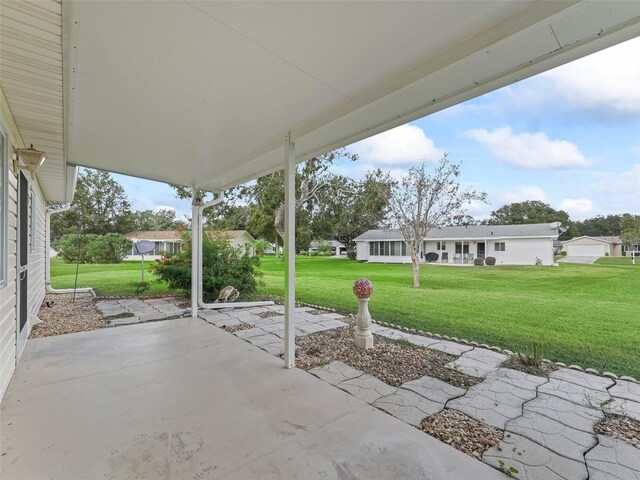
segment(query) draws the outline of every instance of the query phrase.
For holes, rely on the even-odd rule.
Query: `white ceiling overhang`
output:
[[[47,159],[38,171],[37,175],[45,200],[64,202],[73,196],[74,181],[70,182],[67,173],[64,154],[63,74],[62,9],[60,0],[44,2],[3,1],[0,10],[0,86],[17,130],[14,140],[17,147],[27,147],[31,145],[47,153]]]
[[[288,131],[296,145],[296,157],[300,160],[348,144],[640,35],[640,2],[612,1],[546,1],[500,1],[436,2],[73,2],[63,4],[65,39],[65,129],[67,162],[160,181],[215,190],[224,189],[283,167],[284,142]]]

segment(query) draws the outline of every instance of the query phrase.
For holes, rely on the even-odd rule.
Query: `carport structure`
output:
[[[83,166],[215,192],[219,197],[226,189],[284,168],[286,216],[285,367],[294,366],[295,244],[295,169],[298,162],[376,134],[640,35],[640,3],[621,1],[518,1],[352,2],[209,2],[187,1],[159,2],[2,2],[1,66],[3,128],[16,148],[33,145],[50,156],[36,177],[46,200],[68,202],[73,183],[70,167]],[[197,315],[198,288],[193,289],[193,316]],[[21,349],[2,349],[2,354],[14,355],[16,362]],[[16,255],[15,249],[3,249],[4,256]]]
[[[303,2],[299,3],[243,2],[66,2],[62,5],[64,69],[64,124],[66,163],[218,192],[279,169],[285,168],[287,345],[284,365],[294,365],[293,310],[295,291],[294,279],[295,163],[370,136],[607,47],[640,34],[640,5],[635,2],[543,2],[525,1],[438,2]]]

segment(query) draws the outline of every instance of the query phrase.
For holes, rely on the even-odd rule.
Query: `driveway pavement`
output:
[[[558,260],[558,262],[567,263],[592,264],[602,257],[596,256],[564,256]]]

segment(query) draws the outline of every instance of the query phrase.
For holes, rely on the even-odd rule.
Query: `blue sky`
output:
[[[394,177],[401,177],[412,164],[437,161],[447,151],[451,160],[463,162],[461,181],[489,194],[489,205],[475,204],[470,206],[468,213],[479,218],[486,218],[492,210],[506,203],[527,200],[541,200],[569,212],[572,219],[577,220],[610,213],[640,213],[640,37],[550,71],[352,145],[348,149],[359,154],[359,162],[338,164],[334,171],[359,179],[367,169],[379,168],[390,171]],[[176,209],[179,216],[190,213],[190,202],[176,199],[171,188],[163,184],[117,175],[116,179],[123,185],[136,210],[170,207]]]

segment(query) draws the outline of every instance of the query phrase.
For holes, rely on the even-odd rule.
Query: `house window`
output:
[[[0,128],[0,288],[6,286],[7,272],[7,217],[7,206],[8,202],[7,183],[7,141],[3,131]]]
[[[37,205],[37,201],[35,192],[32,187],[31,191],[29,211],[30,217],[30,231],[29,235],[30,241],[30,251],[33,253],[37,251],[37,211],[36,207]]]
[[[379,241],[374,242],[370,242],[369,247],[369,254],[372,256],[406,256],[406,243],[402,241]]]
[[[494,246],[494,250],[497,251],[505,251],[505,242],[495,242]]]
[[[458,254],[468,254],[469,252],[469,243],[465,242],[455,242],[455,253]]]
[[[440,242],[438,241],[436,246],[436,250],[439,251],[445,251],[446,249],[446,242]]]

